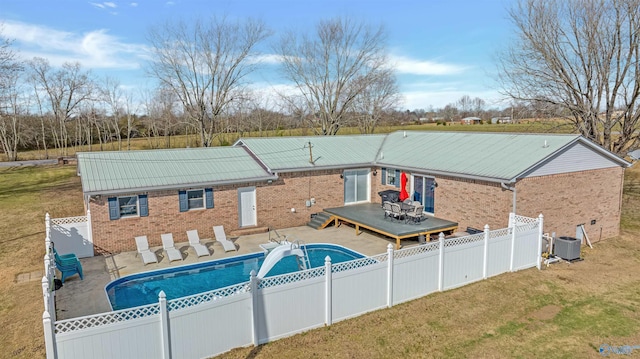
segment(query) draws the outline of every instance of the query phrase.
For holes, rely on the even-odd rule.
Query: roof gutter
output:
[[[262,182],[275,181],[279,178],[277,174],[268,176],[248,178],[229,180],[210,182],[205,182],[184,184],[180,184],[149,187],[143,187],[127,189],[125,190],[119,189],[100,191],[94,191],[84,192],[84,195],[90,196],[103,195],[113,195],[134,193],[154,191],[169,190],[181,189],[187,187],[198,187],[215,186],[241,184],[252,182]]]
[[[377,166],[369,161],[368,163],[363,163],[343,165],[321,166],[308,167],[302,168],[291,168],[277,169],[273,169],[274,172],[281,173],[287,173],[307,171],[329,170],[336,169],[346,169],[360,167],[372,167]]]
[[[505,182],[510,183],[514,183],[516,179],[497,178],[463,174],[460,173],[432,170],[421,168],[412,167],[400,166],[389,164],[376,164],[376,166],[381,167],[387,167],[401,170],[411,172],[421,173],[425,173],[435,175],[454,177],[459,178],[482,181],[494,183],[501,183]]]

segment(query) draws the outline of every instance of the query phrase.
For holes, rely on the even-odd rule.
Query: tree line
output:
[[[640,147],[640,81],[640,0],[519,0],[507,11],[517,37],[497,56],[498,80],[502,92],[512,105],[502,109],[489,108],[483,99],[464,96],[446,107],[399,111],[402,99],[387,48],[386,28],[347,18],[321,20],[307,33],[293,30],[280,34],[272,47],[271,56],[275,57],[281,74],[292,86],[272,92],[277,96],[264,96],[250,86],[251,74],[265,64],[265,55],[259,51],[273,34],[263,21],[252,19],[231,20],[218,17],[194,21],[169,21],[152,28],[147,35],[151,59],[146,66],[147,74],[157,81],[157,87],[135,96],[114,78],[97,78],[78,63],[67,63],[55,69],[44,57],[23,61],[13,49],[11,40],[0,35],[0,147],[9,160],[16,160],[21,149],[42,149],[46,154],[65,155],[71,146],[87,145],[102,149],[106,143],[116,143],[118,149],[130,149],[130,138],[146,137],[154,148],[169,145],[159,139],[178,134],[189,134],[198,139],[191,146],[211,146],[222,133],[260,131],[305,127],[317,135],[335,135],[345,126],[357,127],[363,133],[374,133],[376,126],[423,121],[451,122],[464,117],[560,117],[570,120],[575,131],[617,154]]]

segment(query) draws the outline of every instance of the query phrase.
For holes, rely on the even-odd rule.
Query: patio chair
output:
[[[83,273],[82,266],[79,260],[72,261],[71,259],[67,259],[64,263],[57,257],[55,259],[56,268],[60,271],[61,275],[61,282],[64,283],[65,279],[77,273],[81,279],[83,281]]]
[[[385,201],[382,203],[382,207],[384,211],[384,214],[385,218],[390,217],[391,217],[392,213],[391,202],[387,201]]]
[[[423,217],[424,206],[421,204],[414,206],[406,213],[406,223],[410,222],[408,221],[412,221],[415,223],[420,223]]]
[[[167,255],[170,261],[179,260],[183,260],[182,254],[179,250],[175,248],[172,233],[161,234],[162,244],[163,242],[163,248]]]
[[[209,251],[205,245],[201,244],[198,232],[197,230],[191,230],[187,231],[187,236],[189,241],[189,245],[193,248],[196,253],[197,257],[204,256],[210,256],[210,252]]]
[[[147,236],[139,236],[135,238],[137,250],[137,254],[141,255],[144,265],[151,263],[158,263],[158,259],[155,253],[150,250],[149,247]]]
[[[214,234],[216,241],[222,244],[224,248],[225,252],[232,251],[237,251],[235,244],[227,239],[226,236],[223,226],[213,226]]]
[[[391,210],[391,218],[394,219],[400,220],[404,216],[404,212],[403,212],[399,203],[392,203],[390,204]]]
[[[60,262],[61,264],[66,265],[66,264],[71,265],[75,264],[78,260],[77,256],[73,253],[59,255],[55,247],[51,246],[52,250],[54,254],[55,260]]]

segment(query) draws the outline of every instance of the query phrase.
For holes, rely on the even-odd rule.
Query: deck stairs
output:
[[[308,226],[318,230],[322,229],[326,227],[332,223],[334,219],[334,216],[326,212],[320,212],[315,214],[315,215],[311,220],[311,221],[307,223]]]

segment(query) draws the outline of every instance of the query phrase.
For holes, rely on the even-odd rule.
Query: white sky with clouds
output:
[[[508,42],[511,30],[506,18],[506,10],[511,0],[225,0],[189,0],[85,1],[67,0],[51,1],[3,0],[0,9],[0,19],[2,35],[15,40],[14,47],[25,60],[38,56],[48,59],[52,66],[59,66],[65,62],[78,62],[98,77],[108,76],[117,78],[126,89],[139,89],[153,86],[153,79],[146,77],[144,69],[147,63],[146,36],[150,27],[174,20],[187,20],[215,15],[233,18],[261,18],[275,33],[268,41],[276,41],[280,31],[292,29],[309,32],[318,20],[339,16],[347,16],[376,25],[382,23],[387,30],[389,55],[396,71],[401,92],[404,98],[402,109],[443,107],[465,95],[484,98],[490,106],[498,106],[499,96],[493,74],[496,70],[494,59],[496,52]],[[274,70],[274,66],[266,66],[262,73],[253,74],[257,88],[286,88],[287,84]],[[275,57],[268,53],[269,42],[262,60],[273,65]]]

